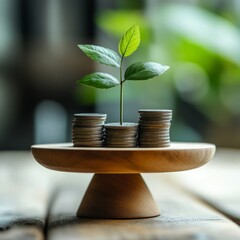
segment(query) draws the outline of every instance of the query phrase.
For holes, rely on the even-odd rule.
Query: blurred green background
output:
[[[137,52],[127,59],[126,66],[137,61],[154,61],[170,66],[170,70],[160,77],[147,81],[126,83],[124,90],[125,121],[138,121],[138,108],[169,108],[173,110],[173,120],[171,130],[171,141],[199,141],[214,142],[217,146],[230,147],[240,147],[240,1],[235,0],[193,1],[165,1],[161,0],[143,1],[92,0],[88,1],[72,0],[67,1],[61,0],[36,1],[24,0],[0,0],[0,149],[27,149],[34,143],[60,142],[71,141],[71,127],[72,115],[77,112],[104,112],[108,114],[108,122],[118,121],[119,103],[119,89],[99,90],[82,86],[76,87],[75,82],[84,75],[94,71],[104,71],[119,76],[115,69],[96,64],[83,55],[77,47],[79,43],[95,44],[117,50],[118,41],[127,29],[134,24],[139,24],[141,32],[141,44]]]

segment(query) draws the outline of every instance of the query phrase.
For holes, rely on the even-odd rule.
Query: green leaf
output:
[[[100,88],[105,89],[114,87],[118,85],[119,85],[119,83],[118,79],[117,79],[111,75],[106,73],[96,72],[97,73],[92,73],[83,77],[83,78],[77,81],[78,86],[80,84],[81,84],[97,88]]]
[[[140,34],[139,27],[138,25],[134,25],[126,32],[120,41],[118,46],[119,52],[122,56],[126,57],[130,55],[135,51],[136,51],[140,43]]]
[[[169,66],[165,66],[158,63],[152,62],[143,62],[141,63],[136,63],[129,66],[126,70],[124,76],[125,80],[145,80],[158,76],[162,74],[167,70],[169,69]]]
[[[120,58],[118,54],[114,51],[110,49],[99,46],[91,45],[83,45],[79,44],[78,47],[89,57],[93,60],[103,64],[115,67],[120,67]]]

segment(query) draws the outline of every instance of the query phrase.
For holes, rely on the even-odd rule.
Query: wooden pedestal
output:
[[[160,213],[156,204],[149,190],[140,174],[95,174],[87,190],[79,208],[77,214],[79,217],[96,218],[141,218],[154,217],[159,215]]]
[[[78,217],[101,218],[113,218],[117,219],[132,218],[142,218],[158,216],[160,214],[156,204],[151,194],[139,173],[167,172],[182,171],[197,168],[207,163],[213,156],[215,152],[215,146],[211,144],[199,143],[171,143],[171,147],[159,148],[93,148],[73,147],[72,144],[58,144],[38,145],[32,146],[32,152],[35,159],[42,165],[50,169],[60,171],[90,173],[95,173],[95,174],[88,188],[77,213]]]

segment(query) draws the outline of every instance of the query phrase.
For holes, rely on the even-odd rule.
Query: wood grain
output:
[[[145,178],[157,201],[161,211],[161,215],[155,218],[124,220],[108,220],[94,219],[78,218],[75,214],[78,207],[78,200],[84,193],[78,188],[71,188],[61,189],[54,203],[49,216],[48,235],[48,240],[77,239],[98,239],[96,240],[104,239],[108,240],[113,239],[151,239],[185,240],[200,239],[223,240],[227,239],[238,240],[240,236],[240,228],[222,215],[210,208],[206,205],[189,195],[177,189],[172,185],[167,183],[163,180],[159,182],[159,176],[156,178],[149,175]]]
[[[152,196],[140,174],[95,174],[87,190],[79,208],[77,214],[79,217],[94,218],[117,219],[136,218],[157,217],[160,213],[156,204]]]
[[[2,228],[0,232],[0,239],[8,240],[23,239],[35,239],[39,240],[46,239],[52,240],[73,239],[166,239],[180,239],[185,240],[200,239],[223,240],[227,239],[234,240],[240,239],[240,231],[238,226],[218,212],[214,210],[193,194],[193,187],[183,191],[179,187],[180,179],[179,174],[188,175],[185,181],[190,181],[195,190],[199,189],[213,200],[212,207],[218,201],[223,207],[228,206],[234,207],[229,201],[238,202],[238,175],[239,151],[227,150],[218,154],[214,161],[202,168],[186,172],[170,174],[143,174],[144,178],[149,187],[161,210],[161,215],[155,218],[124,220],[109,220],[78,218],[76,214],[81,199],[90,180],[91,174],[77,174],[49,171],[39,166],[28,153],[18,152],[0,153],[0,174],[1,178],[0,189],[0,220]],[[50,188],[55,189],[61,186],[50,206],[47,200],[51,193]],[[41,230],[47,216],[48,220],[45,233]],[[176,178],[174,182],[165,182],[171,177]],[[40,225],[36,225],[35,220],[39,221]],[[228,165],[233,158],[232,166]],[[28,224],[22,226],[22,221]],[[49,212],[44,210],[49,207]],[[219,187],[215,189],[216,183]],[[237,210],[239,205],[235,204]]]
[[[197,168],[205,164],[213,157],[215,150],[215,146],[211,144],[197,143],[172,143],[170,147],[162,148],[83,148],[72,147],[72,144],[59,144],[37,145],[32,146],[32,152],[35,159],[42,165],[47,168],[60,171],[95,173],[136,173],[159,172],[165,172],[180,171]]]
[[[172,182],[180,188],[182,188],[196,195],[203,200],[216,209],[221,212],[240,225],[240,177],[239,171],[240,167],[240,151],[236,149],[218,149],[215,156],[209,164],[205,167],[191,171],[183,173],[175,173],[169,176]]]
[[[47,206],[49,194],[49,190],[44,181],[38,181],[37,177],[40,172],[33,161],[29,152],[1,152],[0,155],[0,239],[8,240],[19,239],[29,239],[44,240],[44,235],[45,219],[47,212]]]

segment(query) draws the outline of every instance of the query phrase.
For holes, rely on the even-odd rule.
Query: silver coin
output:
[[[96,126],[88,127],[90,126],[85,127],[81,126],[72,126],[72,129],[76,131],[81,131],[86,132],[90,131],[88,132],[93,131],[101,131],[103,130],[103,126]]]
[[[100,118],[104,118],[104,120],[107,116],[107,114],[93,113],[77,113],[73,115],[75,116],[73,117],[78,118],[93,119]]]
[[[146,141],[150,140],[154,140],[158,141],[159,140],[170,139],[170,136],[168,135],[164,135],[162,136],[148,136],[150,137],[140,136],[137,138],[140,140],[148,140]]]
[[[122,125],[121,125],[118,123],[107,123],[109,124],[105,124],[105,128],[106,130],[111,129],[115,129],[120,130],[118,131],[125,130],[130,131],[132,129],[133,131],[138,128],[138,124],[136,123],[125,123]]]
[[[142,132],[139,132],[138,138],[158,138],[165,137],[170,135],[168,131],[166,132],[155,132],[151,133],[147,132],[146,133]]]
[[[103,147],[103,143],[99,144],[82,144],[74,143],[73,146],[76,147]]]
[[[139,109],[139,111],[137,112],[142,113],[172,113],[172,110],[168,109]]]
[[[91,124],[94,123],[104,123],[105,121],[105,119],[79,119],[75,118],[71,121],[74,122],[81,122],[79,123],[84,122],[85,123],[86,122]]]
[[[106,141],[105,139],[105,143],[108,144],[116,144],[123,145],[128,144],[132,144],[137,142],[137,140],[127,141],[120,142],[118,141]]]
[[[112,138],[116,139],[115,138],[121,139],[122,138],[127,138],[125,139],[130,138],[136,138],[138,134],[137,132],[128,134],[120,133],[116,133],[110,134],[107,132],[105,132],[105,137],[110,139]]]
[[[153,118],[155,119],[151,118],[147,119],[148,118],[139,118],[139,122],[138,122],[139,124],[143,123],[150,124],[155,124],[157,121],[160,125],[160,123],[163,124],[171,124],[171,120],[173,119],[169,118],[168,119],[166,118]]]
[[[147,141],[137,141],[141,144],[142,143],[143,144],[147,144],[145,145],[150,144],[156,144],[165,143],[169,143],[170,141],[170,139],[164,139],[166,140],[163,140],[159,141],[161,140],[157,141],[158,140],[152,141],[154,140],[150,141],[151,140]]]
[[[105,142],[103,141],[86,141],[76,140],[72,140],[72,143],[75,144],[86,146],[100,145],[101,143],[101,145]]]
[[[132,148],[138,146],[135,144],[128,144],[124,145],[112,144],[105,144],[105,147],[118,148]]]
[[[86,138],[76,137],[72,137],[72,141],[75,142],[92,142],[103,141],[103,138]]]
[[[139,147],[144,148],[157,148],[170,147],[170,144],[166,144],[168,145],[139,145]]]

